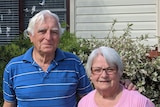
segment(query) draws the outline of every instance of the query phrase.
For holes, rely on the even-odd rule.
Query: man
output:
[[[77,95],[81,97],[88,93],[93,89],[87,76],[83,65],[78,57],[71,53],[65,52],[59,49],[58,46],[60,38],[62,32],[58,17],[56,14],[52,13],[48,10],[43,10],[31,18],[28,27],[26,31],[30,39],[34,46],[28,49],[26,53],[20,56],[13,58],[7,65],[4,72],[3,87],[4,98],[4,102],[3,107],[17,107],[15,106],[22,107],[76,107],[77,103],[76,98],[77,100]]]

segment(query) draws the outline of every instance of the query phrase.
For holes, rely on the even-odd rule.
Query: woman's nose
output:
[[[105,69],[102,69],[102,71],[101,76],[105,77],[109,75],[108,74]]]

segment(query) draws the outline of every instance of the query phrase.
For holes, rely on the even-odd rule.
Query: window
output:
[[[23,33],[24,29],[26,29],[28,25],[29,19],[38,12],[44,9],[48,9],[55,13],[59,16],[61,22],[66,22],[67,24],[67,11],[68,5],[66,4],[69,4],[69,0],[0,0],[0,45],[10,43],[14,38],[19,36],[19,34]]]
[[[59,17],[61,22],[64,22],[62,21],[66,22],[66,9],[67,11],[66,6],[66,0],[25,0],[24,5],[25,3],[24,8],[24,16],[25,14],[24,18],[25,24],[25,29],[26,29],[28,25],[27,25],[29,21],[30,18],[35,14],[40,11],[44,9],[48,9],[53,12],[57,14]]]
[[[19,13],[18,15],[19,11],[19,5],[18,0],[1,0],[0,3],[0,45],[3,44],[5,44],[9,42],[15,38],[19,33]]]

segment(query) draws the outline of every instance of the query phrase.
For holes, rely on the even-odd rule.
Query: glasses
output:
[[[104,72],[110,75],[114,74],[116,71],[117,70],[113,67],[104,68],[100,67],[91,67],[92,74],[94,74],[98,75],[102,74],[103,71],[106,71]]]

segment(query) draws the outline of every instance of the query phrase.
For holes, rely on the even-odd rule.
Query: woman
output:
[[[78,107],[155,107],[155,105],[147,98],[141,94],[137,91],[131,90],[130,91],[125,89],[120,83],[120,80],[122,76],[123,72],[123,65],[120,57],[117,52],[113,49],[108,47],[101,47],[94,50],[93,50],[88,59],[86,66],[86,68],[88,75],[92,82],[95,88],[95,90],[94,90],[82,98],[78,104]]]

